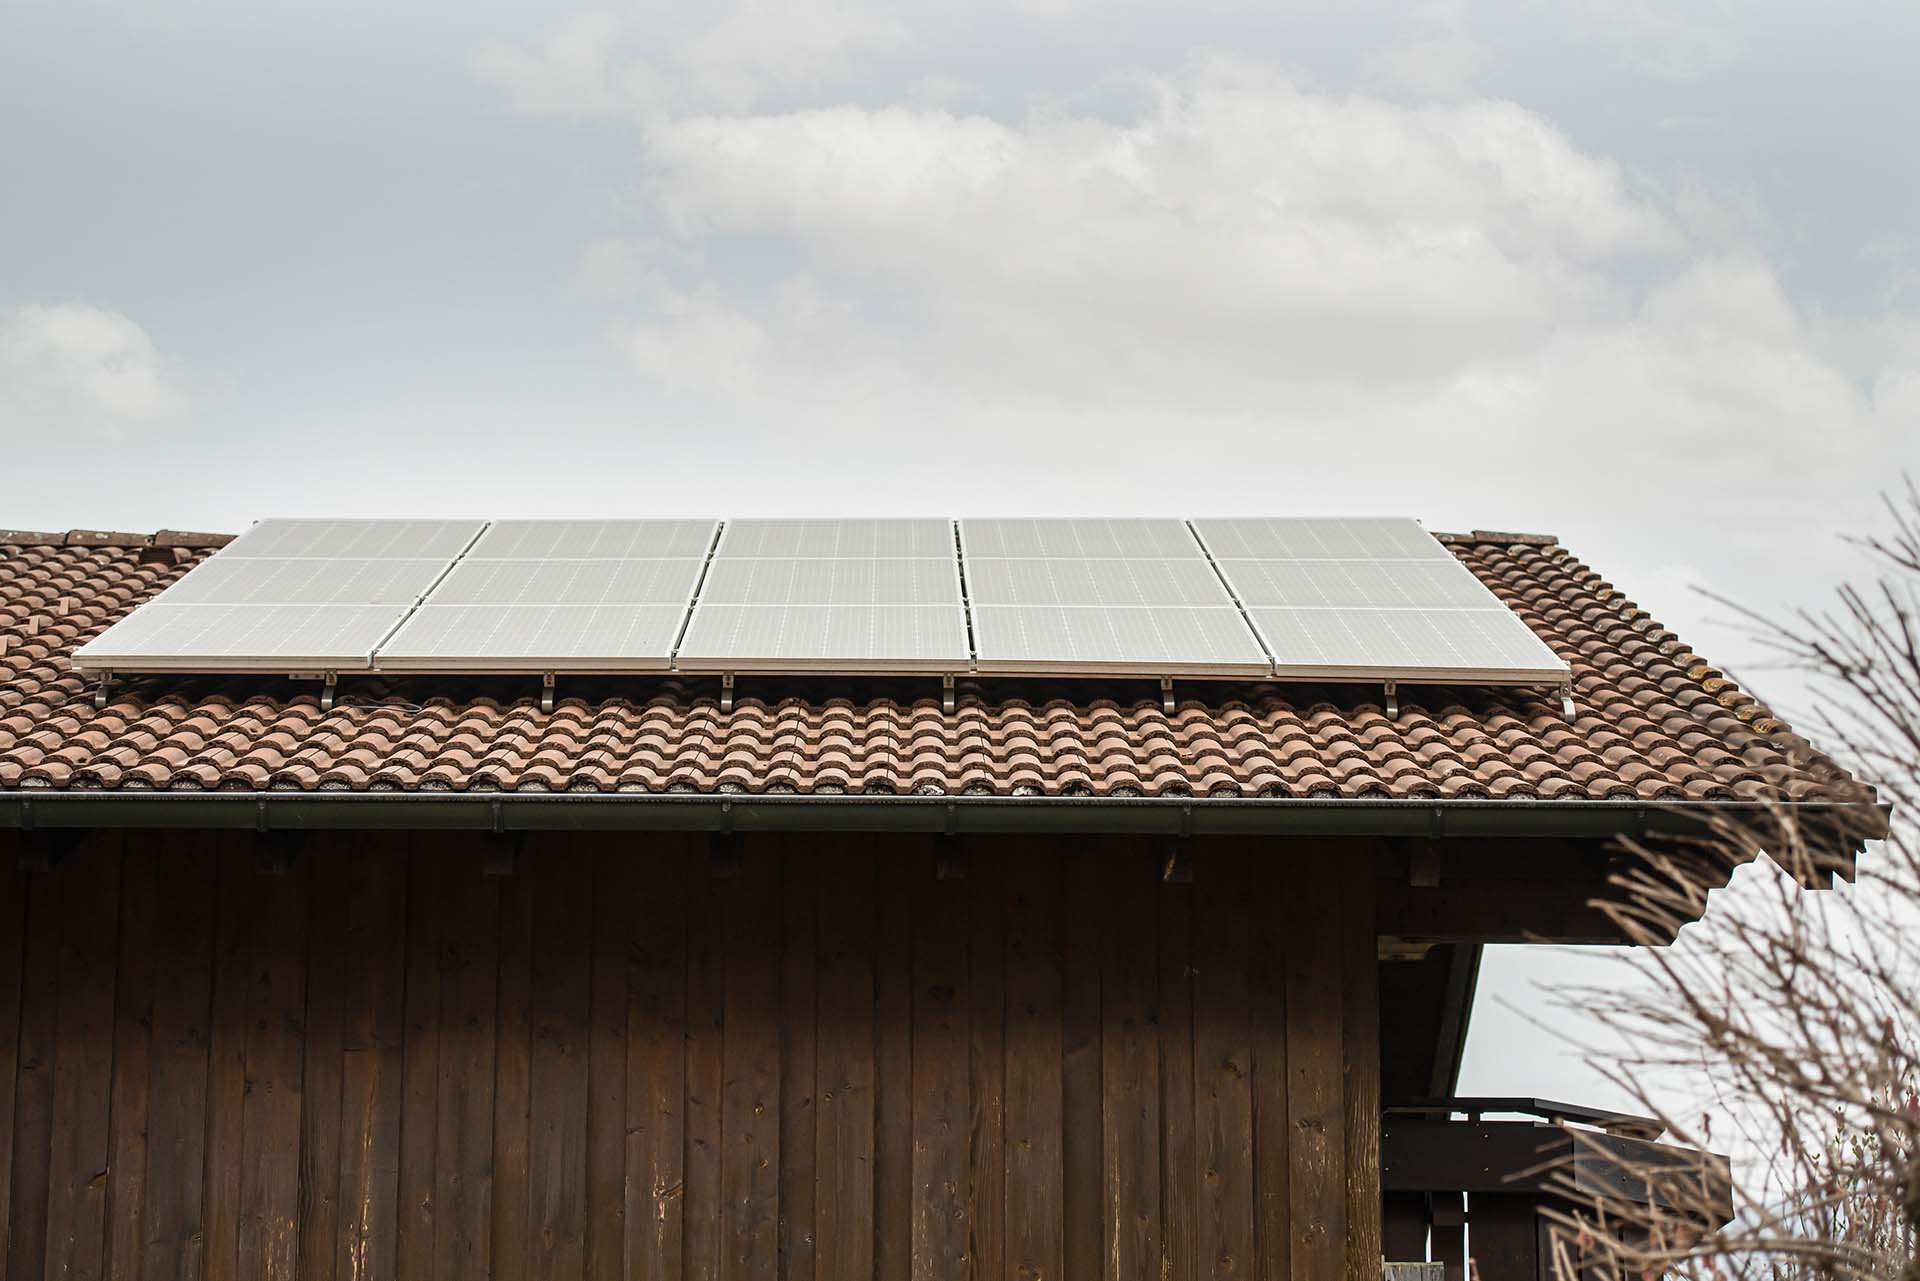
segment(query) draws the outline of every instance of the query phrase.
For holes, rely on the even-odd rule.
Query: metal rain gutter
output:
[[[1212,797],[1114,797],[701,793],[408,793],[249,791],[184,792],[23,789],[0,792],[0,829],[130,828],[292,830],[593,831],[866,831],[945,834],[995,833],[1436,837],[1547,837],[1597,839],[1697,832],[1713,818],[1765,817],[1771,807],[1751,802],[1495,799],[1410,800]],[[1808,802],[1784,806],[1805,821],[1832,820],[1862,826],[1858,806]],[[1877,830],[1885,830],[1887,808],[1876,805]]]

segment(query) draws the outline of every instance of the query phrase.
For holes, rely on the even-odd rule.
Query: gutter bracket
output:
[[[735,677],[732,672],[722,673],[721,680],[720,711],[724,713],[730,713],[734,710],[735,694]]]
[[[324,712],[329,712],[334,709],[338,684],[337,672],[324,672],[322,688],[319,699],[320,708]]]
[[[1561,687],[1560,694],[1562,715],[1570,722],[1576,720],[1577,714],[1573,698],[1573,686],[1569,684]]]
[[[550,714],[555,710],[556,676],[554,672],[549,671],[542,674],[541,709],[544,713]]]
[[[1160,682],[1163,715],[1174,716],[1176,708],[1172,676],[1162,676]]]
[[[260,833],[265,833],[269,831],[267,804],[262,797],[256,801],[256,830]]]
[[[1400,707],[1397,691],[1397,681],[1389,680],[1384,682],[1385,713],[1388,719],[1397,720],[1400,715]]]
[[[956,711],[956,700],[955,677],[950,673],[942,676],[942,708],[944,713],[951,715]]]
[[[504,834],[505,830],[504,823],[503,804],[500,798],[494,797],[490,803],[491,828],[494,834]]]
[[[957,803],[949,801],[945,807],[945,835],[952,837],[958,835],[958,808]]]

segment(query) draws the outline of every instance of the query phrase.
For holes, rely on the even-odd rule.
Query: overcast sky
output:
[[[984,0],[964,6],[817,1],[567,9],[497,0],[402,5],[8,0],[0,15],[0,522],[11,526],[235,529],[268,514],[1410,513],[1434,527],[1547,530],[1737,673],[1753,659],[1689,587],[1701,584],[1769,609],[1817,599],[1852,563],[1831,533],[1867,522],[1874,493],[1911,464],[1920,410],[1920,197],[1915,6],[1866,0],[1467,0],[1423,6],[1374,0]],[[1525,1033],[1484,1003],[1467,1086],[1529,1093],[1584,1089],[1579,1073],[1510,1051]],[[1494,958],[1489,989],[1524,992],[1513,957]]]

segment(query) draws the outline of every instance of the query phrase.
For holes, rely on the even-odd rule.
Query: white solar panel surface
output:
[[[1276,676],[1322,679],[1393,679],[1487,683],[1561,683],[1568,678],[1568,666],[1437,540],[1409,518],[1319,519],[1195,520],[1194,526],[1275,660]]]
[[[263,520],[156,597],[75,652],[78,670],[222,672],[267,670],[292,673],[368,669],[377,644],[393,630],[484,527],[480,521],[288,520]]]
[[[969,519],[960,524],[979,671],[1004,673],[1093,672],[1147,676],[1198,675],[1236,677],[1269,675],[1272,665],[1186,524],[1178,519]]]
[[[745,520],[726,523],[676,657],[676,667],[691,671],[884,671],[949,673],[966,670],[971,658],[951,522],[932,519],[895,520]]]
[[[624,521],[513,521],[493,523],[376,655],[376,667],[395,672],[586,671],[609,673],[666,671],[718,523],[693,520],[628,520]]]
[[[941,519],[521,521],[265,520],[75,653],[82,672],[601,671],[1039,673],[1564,684],[1568,666],[1441,544],[1411,519],[990,519],[959,522]]]

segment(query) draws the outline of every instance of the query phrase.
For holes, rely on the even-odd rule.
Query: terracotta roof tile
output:
[[[139,678],[117,686],[103,711],[67,661],[72,650],[230,540],[221,534],[0,531],[0,787],[360,790],[684,791],[1447,798],[1822,799],[1846,796],[1844,775],[1743,691],[1549,537],[1480,531],[1441,540],[1573,665],[1577,714],[1570,725],[1549,691],[1406,686],[1399,719],[1386,718],[1378,691],[1366,686],[1182,683],[1175,713],[1163,713],[1156,689],[1122,682],[960,681],[956,712],[944,714],[931,688],[902,680],[742,682],[734,712],[719,712],[716,682],[682,678],[563,682],[556,711],[541,713],[532,681],[347,679],[335,709],[323,713],[312,687],[259,678]]]

